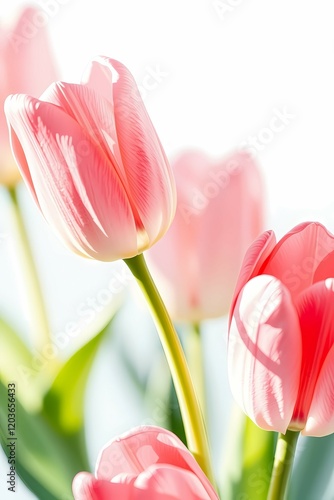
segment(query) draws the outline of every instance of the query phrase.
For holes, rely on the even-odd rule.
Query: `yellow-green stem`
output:
[[[287,430],[286,434],[279,434],[276,447],[275,458],[267,500],[285,500],[289,479],[293,464],[295,451],[299,435],[299,432]]]
[[[186,332],[187,334],[185,338],[185,348],[189,367],[192,378],[199,401],[205,423],[208,425],[207,419],[206,400],[205,380],[204,361],[204,355],[202,341],[200,324],[196,323],[191,325],[190,332]]]
[[[148,269],[143,255],[142,254],[133,258],[124,260],[135,277],[145,296],[155,322],[171,373],[179,403],[187,440],[188,447],[211,482],[214,484],[214,477],[212,471],[208,442],[202,414],[198,402],[184,353],[179,338],[169,315],[158,291]]]
[[[42,292],[34,259],[31,249],[29,240],[17,198],[17,193],[15,188],[9,188],[8,191],[11,203],[12,219],[15,226],[17,249],[21,267],[21,272],[25,287],[25,297],[28,303],[33,342],[34,347],[39,351],[43,352],[43,348],[51,341],[49,325]]]

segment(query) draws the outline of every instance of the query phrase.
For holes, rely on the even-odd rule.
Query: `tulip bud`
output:
[[[302,223],[290,231],[277,244],[273,231],[266,232],[255,241],[246,253],[232,303],[228,348],[228,365],[231,390],[236,400],[250,418],[263,429],[278,431],[284,434],[287,429],[297,431],[310,436],[324,436],[334,432],[334,237],[320,223]]]
[[[28,95],[14,95],[8,97],[5,108],[10,130],[13,151],[23,177],[43,215],[67,246],[81,256],[107,261],[134,257],[153,245],[168,229],[175,212],[175,194],[174,179],[165,154],[155,130],[147,113],[132,75],[120,62],[104,57],[99,57],[92,61],[80,84],[57,82],[51,85],[38,100]]]

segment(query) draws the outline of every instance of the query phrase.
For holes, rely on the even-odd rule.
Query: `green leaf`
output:
[[[61,433],[70,434],[75,434],[82,430],[84,423],[84,399],[87,382],[92,365],[99,347],[105,335],[109,328],[110,322],[105,328],[82,347],[63,365],[49,390],[44,397],[44,410],[50,421]]]
[[[242,500],[266,500],[270,482],[277,435],[276,433],[262,430],[251,421],[239,408],[235,406],[232,412],[231,425],[228,431],[228,438],[225,457],[222,467],[222,476],[220,480],[222,496],[225,500],[233,500],[237,499]]]
[[[27,347],[19,336],[4,320],[0,319],[0,378],[5,385],[9,382],[16,381],[20,387],[20,394],[21,402],[30,410],[36,409],[41,406],[42,392],[42,387],[48,377],[44,377],[43,383],[39,372],[34,368],[32,355]]]
[[[56,432],[40,412],[35,413],[27,411],[21,404],[17,396],[15,401],[16,409],[15,416],[16,420],[15,431],[15,436],[9,436],[8,427],[8,401],[7,386],[0,382],[0,440],[4,451],[8,457],[10,441],[15,441],[15,466],[18,474],[30,490],[36,494],[38,498],[49,500],[72,500],[71,485],[74,475],[87,467],[86,463],[82,462],[70,440]],[[20,392],[20,386],[16,385],[16,397]]]

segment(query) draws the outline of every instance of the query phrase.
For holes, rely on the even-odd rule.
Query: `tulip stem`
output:
[[[29,312],[31,320],[33,340],[34,347],[38,350],[42,350],[47,344],[51,342],[50,335],[49,325],[42,292],[35,263],[21,211],[19,206],[16,189],[14,188],[8,188],[9,197],[11,201],[12,217],[16,232],[18,257],[21,263],[22,273],[25,282],[26,290],[25,296],[29,302]]]
[[[274,463],[267,500],[284,500],[286,496],[287,488],[292,468],[297,441],[299,436],[299,432],[287,430],[285,434],[279,434],[277,442]]]
[[[195,323],[191,325],[191,332],[186,332],[187,334],[185,341],[187,358],[191,375],[199,401],[204,420],[208,426],[207,418],[206,401],[205,380],[204,361],[202,340],[201,331],[201,327],[199,323]]]
[[[210,457],[208,441],[204,424],[203,418],[185,357],[180,341],[171,319],[164,304],[147,267],[143,254],[137,256],[129,259],[123,259],[135,277],[148,303],[150,310],[155,322],[171,373],[178,399],[186,435],[188,448],[192,453],[212,484],[214,485],[214,478],[210,461]]]

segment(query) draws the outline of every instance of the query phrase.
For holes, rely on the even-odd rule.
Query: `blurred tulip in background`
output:
[[[193,150],[185,152],[177,157],[172,165],[177,185],[177,208],[176,215],[170,229],[161,241],[147,253],[152,273],[160,287],[162,295],[173,318],[182,321],[198,322],[204,319],[222,316],[228,312],[234,288],[244,253],[253,240],[262,232],[264,223],[264,185],[259,167],[251,156],[243,152],[236,152],[219,161],[211,159],[206,153]]]
[[[37,98],[51,82],[57,79],[57,70],[45,23],[41,23],[44,12],[38,8],[26,7],[21,9],[10,23],[0,25],[0,157],[0,183],[11,186],[20,180],[20,175],[11,151],[8,132],[4,110],[4,101],[9,94],[24,92]]]

